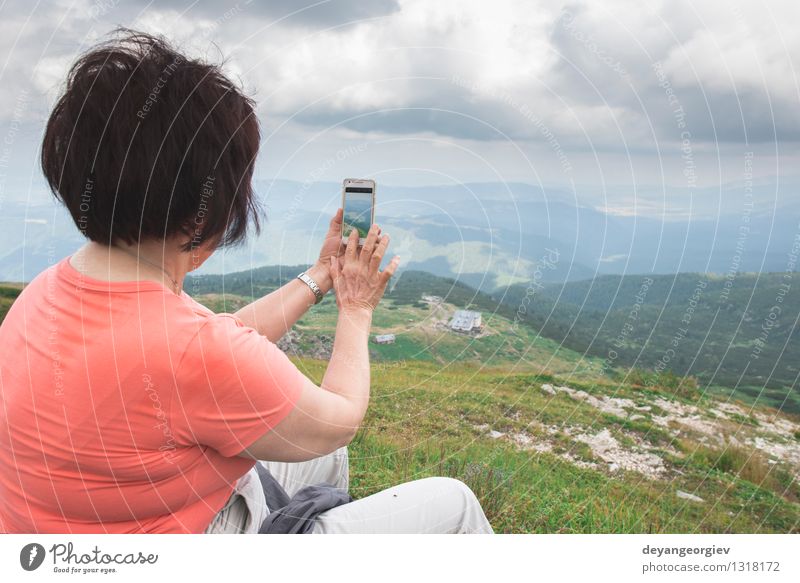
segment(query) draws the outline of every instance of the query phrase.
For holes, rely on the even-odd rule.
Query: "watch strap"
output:
[[[321,302],[324,296],[321,289],[314,279],[309,276],[306,272],[303,272],[297,275],[297,279],[303,281],[311,290],[314,294],[316,299],[315,304],[317,304]]]

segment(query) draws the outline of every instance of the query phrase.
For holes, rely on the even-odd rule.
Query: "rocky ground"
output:
[[[512,441],[519,449],[553,454],[578,466],[604,470],[611,473],[621,470],[636,472],[649,479],[664,479],[681,472],[680,459],[685,456],[686,444],[696,443],[698,447],[712,447],[723,452],[728,448],[737,448],[765,458],[769,465],[781,466],[800,481],[800,424],[785,417],[750,410],[738,404],[719,402],[707,409],[659,396],[644,396],[638,400],[593,394],[566,386],[556,386],[544,383],[539,390],[553,398],[563,394],[575,401],[588,404],[599,412],[644,426],[649,423],[666,431],[670,440],[652,440],[646,433],[621,430],[611,431],[608,427],[592,432],[580,425],[546,425],[533,421],[525,431],[504,432],[496,431],[488,424],[475,425],[476,429],[492,439]],[[699,497],[684,492],[686,499],[692,500]],[[675,448],[679,441],[683,447]]]
[[[322,360],[326,360],[330,359],[332,353],[333,337],[325,334],[304,334],[295,330],[290,330],[278,341],[277,346],[288,355],[293,356],[302,356]]]

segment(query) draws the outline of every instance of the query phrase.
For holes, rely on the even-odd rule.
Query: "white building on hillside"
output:
[[[394,334],[385,334],[381,335],[376,335],[373,340],[378,344],[393,344],[396,338]]]
[[[482,328],[482,316],[480,312],[465,310],[457,310],[454,314],[449,324],[449,326],[452,330],[460,332],[480,332]]]

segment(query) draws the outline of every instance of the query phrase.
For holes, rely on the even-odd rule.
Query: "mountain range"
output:
[[[581,195],[564,188],[499,182],[439,186],[395,187],[378,185],[376,220],[394,239],[390,250],[401,257],[400,270],[416,270],[453,278],[487,292],[518,283],[579,281],[605,274],[664,274],[684,272],[732,273],[791,270],[790,254],[800,239],[800,203],[786,193],[795,183],[781,186],[781,197],[774,197],[778,185],[768,183],[744,190],[741,185],[726,186],[725,197],[714,189],[699,191],[688,202],[691,211],[684,212],[685,192],[663,192],[664,200],[670,200],[669,212],[660,212],[653,202],[655,194],[642,195],[642,213],[603,203],[603,194]],[[243,246],[218,251],[202,268],[203,274],[239,271],[263,265],[303,265],[313,261],[331,216],[340,203],[340,186],[334,182],[256,181],[255,186],[265,217],[261,234],[251,236]],[[33,203],[7,200],[3,207],[0,264],[0,281],[28,281],[55,259],[73,252],[83,241],[66,212],[51,202]],[[638,199],[632,194],[634,210]]]

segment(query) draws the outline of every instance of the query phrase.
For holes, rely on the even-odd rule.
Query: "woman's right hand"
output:
[[[380,228],[373,224],[363,245],[359,250],[359,236],[356,229],[351,230],[344,255],[338,258],[331,256],[330,267],[337,304],[340,310],[361,309],[374,310],[384,293],[387,284],[399,264],[399,257],[395,256],[383,271],[378,270],[390,240],[389,235],[380,235]]]

